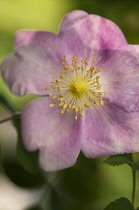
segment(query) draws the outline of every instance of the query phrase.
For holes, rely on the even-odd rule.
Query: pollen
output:
[[[65,114],[63,113],[72,111],[75,113],[74,117],[75,121],[79,119],[79,116],[83,117],[84,115],[84,109],[89,109],[94,110],[94,109],[104,105],[104,101],[103,99],[106,94],[106,92],[102,90],[102,85],[100,82],[102,68],[100,66],[99,68],[93,63],[97,63],[97,58],[95,57],[93,58],[91,63],[85,60],[78,61],[80,60],[75,56],[73,56],[71,60],[71,64],[69,65],[66,60],[66,56],[64,54],[64,58],[62,62],[63,68],[60,74],[58,75],[53,75],[52,77],[53,81],[50,81],[50,86],[45,88],[45,90],[49,90],[51,92],[49,95],[52,99],[56,99],[53,103],[48,105],[48,107],[58,106],[56,108],[61,109],[60,114]]]

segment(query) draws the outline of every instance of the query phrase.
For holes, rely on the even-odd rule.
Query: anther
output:
[[[64,78],[63,74],[60,74],[60,78],[63,79],[64,79]]]
[[[57,76],[55,75],[53,75],[52,78],[53,79]]]
[[[54,99],[58,97],[56,95],[52,95],[51,98]]]
[[[66,111],[63,110],[59,113],[62,114]]]
[[[74,109],[75,112],[78,112],[78,108],[76,106]]]
[[[64,98],[63,98],[58,99],[62,102],[63,100],[64,102]]]
[[[73,118],[76,120],[79,118],[76,116]]]
[[[55,81],[51,81],[52,84],[57,84],[57,82]]]
[[[54,101],[55,104],[59,102],[58,98],[56,101]]]
[[[93,99],[91,98],[88,99],[90,100],[88,101],[93,102]]]
[[[99,102],[95,100],[94,102],[95,106],[96,104],[99,108],[100,104],[98,103]]]
[[[53,84],[55,84],[61,81],[62,80],[57,79],[55,82],[57,82]]]
[[[70,67],[65,65],[64,68],[64,70],[66,70],[70,68]]]
[[[63,106],[64,110],[67,106],[67,104],[64,104]]]
[[[90,107],[90,105],[91,104],[88,103],[84,104],[84,107]]]
[[[96,62],[96,57],[94,57],[93,62]]]
[[[46,87],[45,90],[51,89],[50,88],[50,87]]]
[[[53,86],[53,89],[56,89],[57,87],[58,86]]]
[[[64,102],[61,102],[58,106],[60,109],[64,104]]]
[[[104,102],[105,101],[101,100],[100,101],[101,106],[104,106]]]
[[[48,107],[53,107],[55,105],[53,104],[49,104]]]

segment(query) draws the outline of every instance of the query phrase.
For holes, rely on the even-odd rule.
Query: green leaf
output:
[[[139,210],[139,208],[138,206],[136,210]]]
[[[0,103],[6,107],[9,111],[13,113],[17,111],[16,110],[9,102],[1,93],[0,96]]]
[[[106,163],[110,165],[115,166],[126,164],[131,164],[132,163],[132,159],[130,154],[122,154],[120,155],[116,155],[108,157],[105,161],[104,159],[104,163]]]
[[[133,171],[135,171],[139,170],[139,161],[134,162],[132,158],[131,154],[122,154],[120,155],[116,155],[108,157],[105,161],[104,159],[104,163],[106,163],[112,166],[116,166],[120,165],[127,164],[131,167]]]
[[[110,203],[104,210],[132,210],[132,205],[128,199],[124,197],[122,197]]]
[[[2,165],[3,167],[4,172],[9,179],[14,183],[21,188],[27,188],[25,189],[36,188],[41,187],[47,184],[46,181],[45,177],[44,177],[43,173],[31,173],[24,169],[20,163],[16,161],[18,160],[13,158],[8,159],[10,158],[4,160]],[[17,175],[18,173],[18,177]]]
[[[32,173],[37,173],[39,171],[38,156],[38,151],[32,152],[28,152],[24,147],[23,142],[22,144],[22,139],[20,123],[20,119],[15,119],[14,121],[13,119],[14,128],[15,126],[18,135],[17,150],[17,155],[18,159],[23,167],[28,171]]]

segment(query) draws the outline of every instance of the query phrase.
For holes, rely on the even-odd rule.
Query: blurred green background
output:
[[[116,198],[123,197],[131,198],[132,178],[130,169],[128,166],[110,167],[103,163],[104,159],[92,160],[85,158],[81,153],[76,165],[71,168],[55,173],[50,173],[46,174],[41,172],[37,175],[33,175],[25,171],[17,160],[15,152],[16,138],[16,134],[13,125],[9,123],[0,124],[1,161],[2,161],[1,172],[2,176],[7,176],[8,180],[7,182],[11,182],[18,186],[18,189],[24,188],[31,194],[33,189],[43,191],[46,199],[40,197],[43,194],[38,194],[39,199],[44,202],[42,208],[39,204],[33,208],[29,207],[30,204],[26,202],[26,204],[21,206],[15,207],[13,203],[11,207],[0,206],[0,210],[18,210],[31,209],[38,210],[43,208],[49,210],[73,210],[77,209],[84,210],[101,210],[110,202]],[[113,21],[121,28],[130,44],[139,44],[139,1],[135,0],[130,1],[126,0],[66,0],[0,0],[0,63],[5,56],[13,51],[13,47],[14,35],[17,30],[24,29],[30,29],[47,30],[58,33],[58,28],[62,18],[65,14],[79,8],[91,14],[97,14]],[[12,94],[8,89],[0,77],[0,92],[15,106],[17,110],[22,110],[26,103],[34,98],[34,96],[26,96],[21,98]],[[10,116],[9,115],[6,110],[0,105],[0,119]],[[136,202],[139,206],[139,181],[137,184],[137,194]],[[6,197],[6,202],[12,202],[10,198]],[[0,185],[0,197],[3,189]],[[54,187],[48,187],[48,179],[50,184]],[[48,188],[48,190],[45,195],[45,189]],[[18,202],[18,198],[14,200]],[[27,197],[24,194],[23,197]]]

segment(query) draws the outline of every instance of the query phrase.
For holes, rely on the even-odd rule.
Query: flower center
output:
[[[76,92],[83,92],[83,91],[86,87],[85,88],[86,84],[86,83],[81,81],[80,83],[80,81],[76,83],[75,82],[74,87]]]
[[[82,92],[87,91],[88,91],[89,87],[88,83],[84,81],[79,81],[77,82],[76,82],[73,86],[71,90],[74,89],[72,90],[76,93],[74,94],[78,94],[78,92],[84,93]]]
[[[86,81],[84,77],[82,78],[78,78],[78,76],[76,77],[75,75],[75,77],[72,84],[70,86],[70,90],[72,95],[78,97],[85,96],[86,94],[89,90],[89,85],[88,81]]]
[[[66,62],[66,56],[64,56],[64,61],[61,62],[64,66],[64,71],[61,72],[59,76],[55,75],[51,77],[57,79],[55,81],[51,81],[51,87],[47,87],[45,88],[46,90],[51,89],[51,94],[48,95],[53,99],[56,99],[53,104],[49,104],[49,107],[52,107],[58,104],[58,108],[61,109],[60,114],[62,114],[66,111],[68,112],[72,110],[74,110],[75,114],[75,120],[79,119],[77,115],[84,116],[83,110],[86,108],[94,109],[96,107],[103,106],[104,104],[102,97],[102,96],[106,94],[107,93],[101,91],[100,76],[97,74],[102,71],[102,68],[97,68],[97,67],[93,65],[96,60],[96,58],[93,59],[93,61],[92,65],[88,68],[87,67],[88,63],[86,60],[82,60],[80,65],[78,65],[78,61],[77,57],[73,57],[71,65],[67,65]]]

